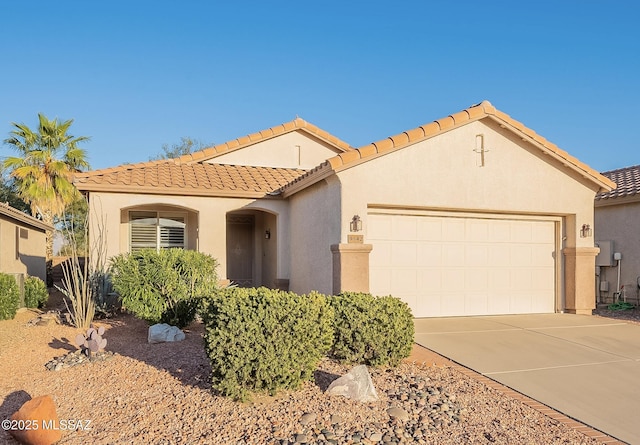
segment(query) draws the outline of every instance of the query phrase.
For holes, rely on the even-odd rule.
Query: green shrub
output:
[[[18,284],[13,276],[5,273],[0,273],[0,320],[12,319],[14,318],[20,303],[20,292]]]
[[[28,308],[43,308],[48,301],[49,295],[46,285],[40,278],[30,276],[25,279],[24,286],[24,294],[25,306]]]
[[[158,251],[146,249],[133,253],[121,254],[111,259],[111,279],[113,287],[120,297],[123,306],[139,318],[143,319],[151,324],[166,323],[183,328],[193,321],[201,297],[213,294],[217,287],[216,260],[210,256],[196,251],[177,249],[165,249]]]
[[[333,315],[325,296],[317,293],[302,295],[264,288],[229,288],[218,291],[213,298],[203,300],[202,314],[205,325],[205,347],[212,366],[212,387],[225,395],[244,401],[251,391],[268,391],[271,395],[280,389],[296,389],[301,382],[310,378],[319,361],[330,348],[333,335],[332,325]]]
[[[343,293],[337,296],[329,297],[329,301],[335,312],[334,325],[335,332],[333,345],[330,354],[337,359],[348,362],[375,366],[389,364],[395,367],[403,359],[410,355],[414,339],[414,330],[413,317],[410,309],[406,303],[392,296],[376,297],[369,294],[359,293]]]

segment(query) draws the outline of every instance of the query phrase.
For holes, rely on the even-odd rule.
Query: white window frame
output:
[[[129,213],[129,252],[145,248],[151,248],[157,251],[163,248],[178,248],[187,249],[187,226],[188,216],[186,212],[170,212],[146,210],[131,210]],[[133,232],[135,224],[134,220],[135,214],[139,216],[146,214],[147,218],[140,218],[139,220],[144,219],[151,220],[155,219],[155,223],[146,224],[147,228],[155,228],[155,241],[142,245],[144,243],[139,243],[140,245],[134,247]],[[171,226],[162,224],[161,219],[174,220],[178,225],[182,224],[183,236],[182,243],[171,243],[167,244],[162,242],[163,228]]]

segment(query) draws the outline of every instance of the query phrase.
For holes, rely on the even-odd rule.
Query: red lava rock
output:
[[[50,445],[60,440],[62,436],[61,432],[58,428],[58,420],[55,404],[51,396],[45,395],[34,398],[24,403],[19,410],[12,415],[10,419],[13,423],[9,432],[16,440],[25,445]]]

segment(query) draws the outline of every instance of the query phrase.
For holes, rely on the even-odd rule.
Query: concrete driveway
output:
[[[417,343],[507,386],[611,436],[629,443],[640,443],[640,326],[620,321],[588,316],[565,314],[538,314],[494,316],[415,319]]]

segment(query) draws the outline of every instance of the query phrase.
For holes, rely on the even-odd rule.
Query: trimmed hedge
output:
[[[281,389],[295,389],[304,381],[310,379],[319,362],[329,349],[333,338],[333,312],[325,296],[317,293],[302,295],[264,288],[229,288],[218,291],[214,297],[203,300],[202,315],[206,330],[204,338],[206,350],[212,366],[212,387],[223,394],[244,401],[251,391],[267,391],[272,394]]]
[[[0,273],[0,320],[14,319],[20,303],[20,290],[15,278],[11,275],[3,273]]]
[[[158,252],[152,249],[145,249],[132,253],[120,254],[111,259],[111,279],[113,287],[120,297],[123,306],[137,317],[146,320],[149,324],[166,323],[183,328],[187,326],[194,320],[201,297],[213,294],[217,287],[216,260],[210,256],[196,251],[179,249],[163,249]]]
[[[28,308],[43,308],[49,299],[49,294],[45,282],[37,277],[30,276],[25,279],[24,286],[24,294],[25,306]]]
[[[392,296],[376,297],[369,294],[345,292],[339,295],[329,297],[330,304],[335,311],[334,326],[335,331],[333,345],[330,353],[333,357],[342,361],[376,366],[389,364],[395,367],[403,359],[410,355],[414,340],[414,330],[413,317],[410,309],[406,303]]]

